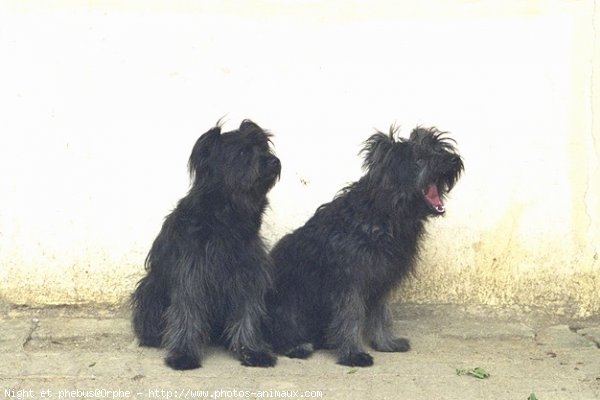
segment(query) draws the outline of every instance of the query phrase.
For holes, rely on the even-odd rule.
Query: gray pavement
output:
[[[184,372],[172,371],[164,365],[162,350],[138,348],[132,335],[128,310],[97,307],[28,309],[5,306],[0,309],[0,398],[27,399],[126,399],[268,398],[375,399],[528,399],[532,392],[538,400],[581,399],[600,399],[600,317],[578,320],[555,316],[541,310],[525,310],[514,308],[403,305],[394,307],[395,329],[398,335],[410,338],[413,348],[409,353],[399,354],[373,352],[375,365],[369,368],[350,368],[336,365],[334,353],[321,350],[308,360],[294,360],[281,357],[276,368],[262,369],[242,367],[232,354],[219,348],[209,348],[201,369]],[[485,379],[479,379],[463,372],[476,367],[482,368],[491,375]]]

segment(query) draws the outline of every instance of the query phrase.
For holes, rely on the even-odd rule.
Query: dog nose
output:
[[[281,164],[280,160],[276,157],[270,157],[268,160],[268,165],[271,167],[277,168],[281,168]]]
[[[462,159],[459,155],[455,155],[455,156],[452,161],[452,166],[459,171],[461,171],[464,169],[464,165]]]

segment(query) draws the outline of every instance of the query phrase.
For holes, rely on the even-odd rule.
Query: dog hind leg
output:
[[[308,338],[309,336],[307,331],[310,323],[304,316],[306,311],[300,307],[299,302],[294,295],[285,290],[285,295],[277,294],[272,294],[266,298],[269,306],[269,319],[267,331],[269,335],[269,340],[276,352],[290,358],[306,359],[315,351],[314,345]]]
[[[151,273],[140,281],[131,299],[133,307],[133,328],[141,346],[156,347],[160,347],[162,340],[162,331],[164,328],[164,313],[168,304],[165,287],[161,286]]]

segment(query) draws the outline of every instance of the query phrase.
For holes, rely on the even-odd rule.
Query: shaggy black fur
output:
[[[263,338],[261,330],[266,316],[265,295],[271,284],[272,263],[259,234],[263,213],[267,205],[267,193],[278,179],[281,167],[279,159],[271,152],[269,134],[249,120],[244,120],[238,130],[222,133],[219,125],[202,135],[195,144],[188,165],[192,183],[191,189],[167,218],[146,259],[147,274],[138,284],[132,297],[134,329],[141,346],[164,347],[169,351],[165,362],[173,368],[180,370],[198,368],[201,364],[202,346],[211,341],[225,344],[238,355],[243,365],[267,367],[275,364],[276,358]]]
[[[391,318],[387,303],[391,292],[413,267],[427,217],[444,214],[443,198],[453,187],[463,170],[463,163],[451,140],[435,129],[416,128],[408,139],[394,139],[395,128],[388,135],[378,132],[367,140],[363,149],[365,174],[361,179],[342,190],[332,202],[322,205],[305,225],[280,240],[271,252],[275,266],[275,291],[268,293],[267,300],[270,317],[270,339],[276,351],[289,357],[306,358],[317,348],[337,348],[339,364],[351,366],[371,366],[374,359],[363,349],[363,339],[367,339],[375,351],[400,352],[410,350],[409,340],[393,336],[391,329]]]

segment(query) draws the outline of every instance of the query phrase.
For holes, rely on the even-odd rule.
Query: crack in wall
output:
[[[590,55],[588,63],[589,69],[589,110],[590,119],[589,140],[591,143],[591,154],[589,153],[590,160],[588,160],[588,170],[586,177],[585,188],[583,194],[582,203],[587,223],[586,232],[588,237],[592,235],[594,227],[591,207],[589,199],[592,186],[594,183],[595,172],[597,163],[599,157],[595,135],[594,111],[595,107],[594,94],[595,75],[594,70],[596,58],[595,51],[597,37],[596,24],[597,0],[592,1],[591,28],[592,33],[591,42]]]
[[[592,147],[592,158],[591,163],[584,195],[585,212],[588,219],[588,233],[589,237],[594,237],[592,230],[594,226],[592,213],[595,209],[594,204],[590,204],[589,198],[590,190],[596,182],[596,178],[599,174],[600,150],[598,142],[596,138],[596,119],[594,113],[596,109],[596,84],[596,80],[595,67],[598,61],[596,48],[598,41],[597,19],[598,15],[598,0],[594,0],[592,4],[592,45],[590,59],[590,139]]]
[[[24,350],[25,350],[31,340],[32,340],[33,334],[38,328],[40,323],[39,319],[33,317],[32,321],[32,325],[30,331],[29,331],[27,336],[24,340],[22,344],[23,351]]]
[[[595,336],[584,332],[579,332],[587,328],[579,326],[569,326],[569,330],[575,334],[576,334],[587,340],[588,340],[595,344],[598,349],[600,349],[600,336],[598,337]]]
[[[591,335],[585,334],[581,334],[579,335],[583,337],[588,340],[589,340],[595,344],[598,349],[600,349],[600,338],[597,338]]]

